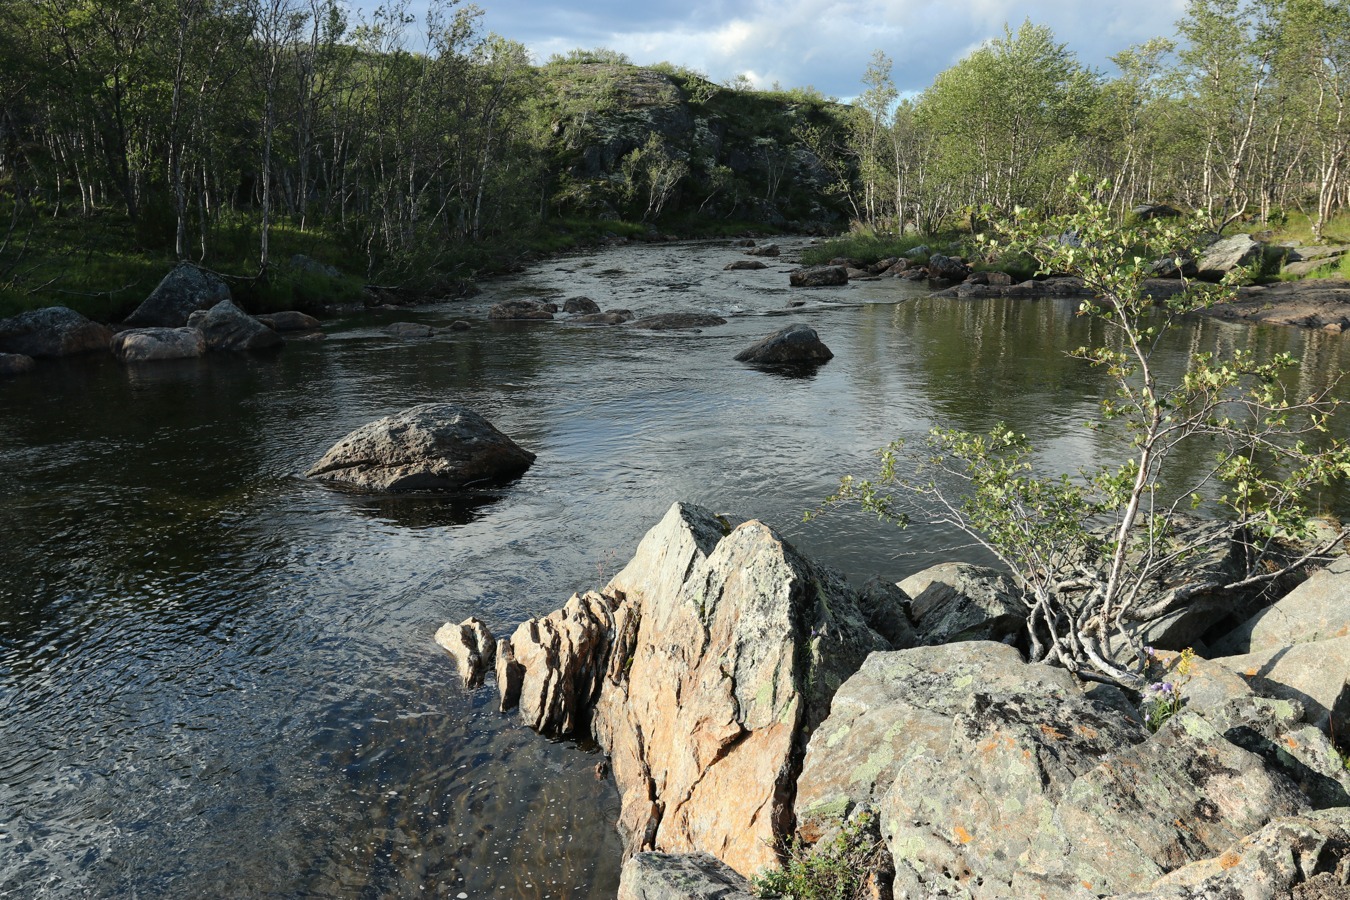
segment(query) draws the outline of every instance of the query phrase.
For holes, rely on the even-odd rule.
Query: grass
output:
[[[866,229],[855,229],[848,234],[808,248],[801,253],[803,265],[820,265],[839,257],[849,258],[868,265],[887,258],[904,256],[911,250],[922,245],[933,246],[943,246],[941,237],[923,237],[915,235],[891,235],[879,234]]]

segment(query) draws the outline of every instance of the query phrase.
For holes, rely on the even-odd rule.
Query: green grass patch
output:
[[[888,258],[905,256],[908,252],[920,246],[929,246],[935,252],[945,245],[942,237],[926,237],[915,235],[884,235],[862,230],[858,230],[851,233],[805,249],[802,254],[803,265],[821,265],[832,259],[841,257],[856,260],[866,265]]]

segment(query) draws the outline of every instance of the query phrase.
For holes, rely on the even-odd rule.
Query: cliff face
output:
[[[550,132],[555,207],[563,213],[651,219],[657,214],[692,214],[804,227],[842,221],[843,209],[825,192],[833,179],[826,164],[799,139],[804,130],[841,131],[847,108],[804,92],[751,92],[726,89],[689,74],[607,63],[566,63],[544,67],[539,105]]]

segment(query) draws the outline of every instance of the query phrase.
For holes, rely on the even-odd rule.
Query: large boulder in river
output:
[[[1198,263],[1198,277],[1203,279],[1217,281],[1229,272],[1237,268],[1249,265],[1260,260],[1264,249],[1264,244],[1253,239],[1250,235],[1243,233],[1218,240],[1204,251]]]
[[[204,336],[198,329],[187,327],[173,328],[149,328],[124,330],[114,336],[111,346],[114,355],[123,362],[146,362],[201,357],[207,348]]]
[[[472,483],[504,478],[524,473],[536,456],[516,444],[480,415],[463,407],[448,403],[422,404],[358,428],[339,441],[305,475],[309,477],[374,491],[399,491],[456,488]]]
[[[112,335],[109,329],[66,307],[49,307],[23,313],[0,321],[0,352],[16,354],[37,358],[65,356],[107,349]]]
[[[823,343],[814,329],[804,324],[794,323],[771,334],[751,345],[736,355],[736,361],[761,364],[819,363],[833,358],[834,354]]]
[[[216,275],[187,262],[182,262],[177,265],[123,323],[128,328],[160,327],[181,327],[187,324],[189,316],[195,311],[209,309],[230,298],[230,288]]]
[[[848,283],[847,269],[842,266],[829,265],[803,268],[794,270],[789,273],[790,285],[794,287],[815,287],[844,285]]]
[[[728,522],[694,506],[677,505],[645,536],[634,557],[604,591],[623,600],[593,722],[595,739],[609,753],[622,804],[619,827],[628,851],[709,852],[746,876],[776,862],[775,849],[792,831],[792,797],[805,737],[828,715],[832,694],[870,652],[887,646],[862,620],[852,591],[839,575],[807,561],[766,524],[751,520],[723,535]]]
[[[238,308],[232,301],[227,299],[204,311],[196,311],[188,317],[189,326],[200,330],[205,338],[208,349],[215,351],[255,351],[280,347],[283,342],[280,336],[273,330]]]

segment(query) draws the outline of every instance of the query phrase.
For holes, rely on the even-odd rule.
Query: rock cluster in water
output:
[[[1212,660],[1188,658],[1184,708],[1155,732],[1147,728],[1133,697],[1115,686],[1085,684],[1063,669],[1025,662],[1011,627],[1027,614],[1004,575],[971,565],[936,566],[895,586],[873,581],[857,592],[835,573],[804,558],[771,528],[755,520],[738,525],[688,504],[676,504],[643,539],[630,563],[601,590],[573,596],[560,611],[524,623],[496,646],[475,619],[437,634],[473,684],[493,661],[504,710],[518,706],[529,725],[550,736],[591,735],[609,756],[622,803],[619,824],[628,857],[619,896],[635,898],[749,897],[746,877],[774,864],[785,839],[826,842],[864,811],[885,851],[868,877],[874,897],[1200,898],[1288,896],[1291,890],[1342,891],[1350,884],[1350,777],[1325,729],[1350,727],[1350,564],[1342,558],[1213,644]],[[1181,654],[1158,651],[1157,662],[1177,681]],[[1210,609],[1212,626],[1235,611]]]

